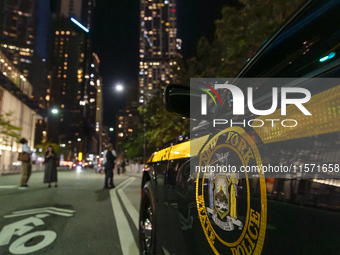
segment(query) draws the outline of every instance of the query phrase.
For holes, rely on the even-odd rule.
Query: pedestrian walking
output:
[[[27,183],[31,174],[31,168],[32,168],[31,164],[31,160],[30,155],[31,157],[32,152],[28,146],[27,143],[29,142],[24,138],[23,137],[20,141],[21,144],[23,144],[22,153],[21,152],[22,158],[23,159],[18,159],[22,161],[21,172],[20,187],[18,188],[26,188],[28,187]]]
[[[116,162],[116,164],[117,174],[120,175],[120,171],[122,167],[123,160],[122,159],[122,155],[118,155]]]
[[[114,184],[113,183],[113,177],[114,177],[113,173],[114,163],[117,156],[115,151],[113,148],[112,144],[109,144],[107,147],[108,149],[104,151],[103,156],[103,164],[105,168],[105,178],[104,189],[115,188]]]
[[[126,169],[127,168],[125,168],[128,163],[128,162],[127,158],[124,158],[122,164],[121,165],[122,169],[122,173],[125,173]]]
[[[47,147],[47,150],[45,156],[45,160],[44,165],[45,163],[44,178],[44,183],[48,183],[48,188],[52,187],[51,186],[52,181],[53,182],[55,183],[54,187],[57,187],[57,163],[58,159],[57,155],[54,150],[52,146],[51,145]]]

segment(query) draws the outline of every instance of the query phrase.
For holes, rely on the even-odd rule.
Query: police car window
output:
[[[311,3],[297,18],[281,31],[277,38],[264,51],[252,65],[249,69],[244,72],[240,77],[301,77],[314,76],[339,65],[340,61],[340,1],[336,0],[319,0]]]

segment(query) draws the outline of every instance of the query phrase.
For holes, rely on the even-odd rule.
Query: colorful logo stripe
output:
[[[211,90],[217,97],[222,107],[222,102],[220,97],[215,89],[209,85],[204,83],[198,83],[203,85],[205,86]],[[216,106],[217,104],[214,98],[211,93],[210,94],[207,90],[200,88],[209,94],[211,96],[215,103]]]

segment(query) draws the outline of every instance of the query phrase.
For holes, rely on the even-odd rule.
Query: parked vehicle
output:
[[[190,133],[173,139],[151,155],[143,172],[139,230],[140,254],[235,254],[339,254],[340,244],[337,239],[340,226],[340,186],[339,175],[340,153],[340,58],[340,2],[333,0],[316,0],[307,2],[282,25],[261,47],[234,79],[227,80],[194,80],[191,88],[180,85],[171,85],[165,88],[165,101],[167,109],[175,114],[199,120]],[[198,83],[212,94],[211,98],[201,89],[192,87]],[[241,107],[235,107],[243,95],[247,95]],[[261,169],[253,174],[242,171],[242,169]],[[287,100],[291,102],[306,101],[300,104],[286,106]],[[263,115],[259,112],[273,108],[271,112]],[[204,102],[209,106],[204,108]],[[240,113],[235,110],[245,110]],[[275,80],[267,78],[281,78]]]

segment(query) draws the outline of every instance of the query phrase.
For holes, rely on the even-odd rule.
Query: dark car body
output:
[[[213,127],[211,119],[199,122],[190,134],[178,137],[170,141],[151,156],[143,173],[142,186],[142,198],[140,212],[140,244],[141,254],[266,254],[340,254],[340,243],[338,239],[340,228],[340,180],[332,175],[329,179],[322,175],[303,175],[310,168],[338,171],[340,162],[340,83],[333,79],[340,77],[340,1],[317,0],[307,2],[296,12],[271,36],[248,62],[233,81],[237,84],[240,78],[289,78],[289,83],[295,83],[297,87],[306,88],[312,93],[308,108],[312,113],[312,117],[306,120],[306,116],[294,115],[302,126],[291,132],[285,132],[281,126],[270,132],[265,129],[260,130],[252,127]],[[191,165],[202,165],[208,156],[211,161],[215,154],[222,155],[218,150],[223,147],[235,152],[227,159],[236,164],[240,161],[255,165],[262,163],[268,165],[285,165],[301,169],[302,175],[289,175],[280,178],[258,174],[257,178],[242,177],[236,181],[236,177],[230,176],[226,179],[222,176],[212,178],[203,174],[193,172]],[[229,200],[229,206],[221,204],[221,208],[228,207],[228,216],[224,215],[215,216],[210,204],[220,195],[214,191],[214,198],[210,192],[217,187],[218,182],[228,183],[227,192],[235,200]],[[268,109],[268,99],[272,87],[264,82],[255,86],[260,89],[253,95],[257,105]],[[234,116],[231,109],[223,109],[215,111],[215,119],[232,119],[239,122],[251,118],[260,118],[246,111],[244,116]],[[324,84],[307,79],[298,78],[312,78],[326,79]],[[280,118],[274,114],[262,118]],[[223,221],[212,217],[228,219]]]

